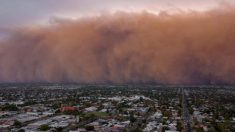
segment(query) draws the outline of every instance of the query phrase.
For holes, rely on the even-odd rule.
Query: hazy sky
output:
[[[222,4],[235,5],[235,0],[0,0],[0,39],[7,35],[10,30],[17,27],[37,25],[44,25],[52,22],[56,19],[53,18],[72,19],[77,19],[81,17],[95,15],[105,13],[113,13],[117,11],[134,12],[149,11],[147,12],[157,13],[160,11],[165,11],[172,12],[181,10],[185,11],[189,11],[193,10],[202,11],[208,10],[216,7]]]
[[[33,24],[40,24],[49,22],[52,17],[76,18],[82,16],[98,14],[102,12],[114,12],[118,10],[125,11],[139,11],[146,10],[154,12],[158,12],[160,10],[170,10],[174,9],[174,10],[178,9],[189,10],[206,10],[214,7],[218,5],[218,3],[224,2],[224,0],[0,0],[0,31],[4,28],[13,26],[17,26]],[[235,3],[235,0],[228,0],[227,2],[231,3]]]

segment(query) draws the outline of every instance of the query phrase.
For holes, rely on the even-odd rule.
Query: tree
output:
[[[46,124],[40,126],[40,131],[45,131],[49,130],[49,126]]]
[[[20,129],[20,130],[17,131],[19,132],[25,132],[25,130],[24,129]]]
[[[137,128],[131,131],[132,132],[142,132],[140,128]]]
[[[94,130],[94,126],[87,126],[84,128],[88,131],[93,131]]]
[[[22,124],[20,121],[16,120],[14,122],[14,126],[17,126],[15,127],[19,128],[23,125]]]
[[[25,130],[24,129],[20,129],[20,130],[17,131],[19,132],[25,132]]]
[[[182,126],[181,122],[178,121],[177,124],[177,131],[181,131],[182,130]]]
[[[196,128],[196,132],[203,132],[203,128],[199,127],[201,128]]]
[[[131,123],[132,121],[132,123],[136,121],[136,118],[135,118],[133,113],[131,113],[129,119]]]
[[[162,132],[166,132],[164,131],[169,130],[169,128],[164,126],[162,129]]]
[[[18,107],[16,105],[12,104],[7,104],[4,106],[3,107],[2,109],[4,110],[13,111],[18,111]]]

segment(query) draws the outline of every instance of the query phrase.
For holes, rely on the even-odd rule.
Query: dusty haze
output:
[[[10,37],[0,42],[0,82],[67,82],[90,83],[146,83],[169,84],[208,84],[212,83],[219,84],[235,84],[235,11],[232,9],[216,9],[216,10],[200,13],[195,12],[187,13],[182,12],[174,15],[169,15],[165,12],[161,12],[159,16],[145,12],[139,14],[119,12],[114,14],[108,14],[95,17],[83,18],[76,21],[64,20],[58,20],[49,26],[41,27],[22,28],[14,31],[10,34]]]

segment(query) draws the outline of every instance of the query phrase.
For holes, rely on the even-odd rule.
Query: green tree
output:
[[[182,130],[182,126],[181,122],[178,121],[177,124],[177,131],[181,131]]]
[[[136,121],[136,118],[135,118],[133,113],[131,113],[129,119],[131,123],[132,121],[132,123]]]
[[[201,128],[196,128],[196,132],[203,132],[203,128],[199,127]]]
[[[24,129],[20,129],[20,130],[17,131],[19,132],[25,132],[25,130]]]
[[[16,105],[12,104],[7,104],[4,106],[3,107],[2,109],[4,110],[13,111],[18,111],[18,107]]]
[[[140,128],[137,128],[131,131],[132,132],[142,132]]]
[[[19,128],[23,125],[22,124],[20,121],[16,120],[15,120],[13,125],[18,128]]]
[[[94,130],[94,126],[87,126],[84,128],[88,131],[93,131]]]
[[[49,130],[49,126],[46,124],[40,126],[40,131],[45,131]]]

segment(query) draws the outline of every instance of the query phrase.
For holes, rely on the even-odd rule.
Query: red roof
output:
[[[68,111],[73,111],[77,110],[77,108],[69,106],[66,106],[61,108],[61,112]]]

